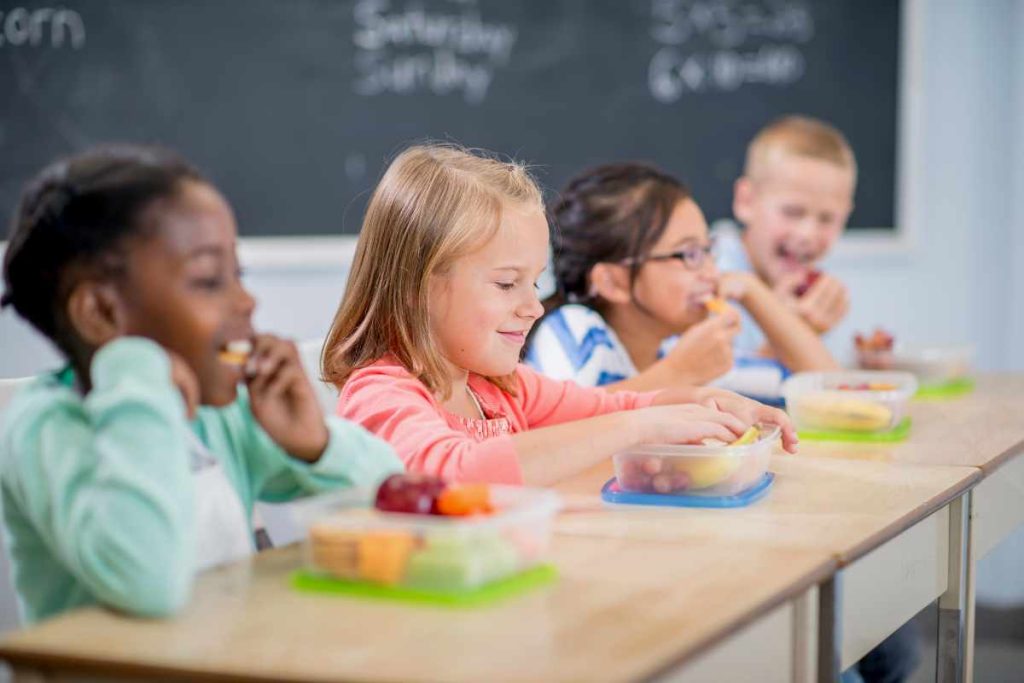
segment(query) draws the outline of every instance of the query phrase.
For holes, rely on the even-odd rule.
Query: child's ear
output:
[[[610,303],[621,304],[628,304],[632,299],[629,279],[629,272],[627,267],[621,265],[608,263],[598,263],[591,268],[590,275],[590,294],[597,296]]]
[[[115,338],[124,334],[124,320],[123,303],[119,294],[113,284],[92,280],[82,280],[74,287],[67,301],[67,312],[68,318],[76,334],[85,342],[91,346],[98,348]]]
[[[744,225],[748,223],[752,214],[752,206],[754,190],[751,180],[747,176],[742,176],[734,182],[733,209],[734,216],[738,222]]]

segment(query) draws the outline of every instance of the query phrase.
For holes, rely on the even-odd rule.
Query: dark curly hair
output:
[[[123,246],[128,237],[143,236],[154,228],[151,221],[143,221],[142,212],[156,200],[175,196],[184,180],[203,180],[198,172],[178,156],[160,148],[126,145],[98,147],[56,162],[43,169],[24,189],[11,223],[9,239],[3,261],[4,292],[0,306],[12,305],[16,312],[55,344],[66,356],[73,357],[80,344],[66,313],[67,298],[85,274],[117,276],[123,267]]]

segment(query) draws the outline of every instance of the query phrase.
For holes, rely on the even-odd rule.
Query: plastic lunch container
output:
[[[548,491],[516,487],[491,485],[490,496],[496,512],[485,516],[453,517],[383,512],[361,505],[353,508],[350,495],[327,495],[296,503],[296,521],[306,529],[305,556],[306,567],[314,573],[340,579],[390,586],[400,586],[441,593],[468,591],[534,567],[546,559],[554,516],[560,505],[558,495]]]
[[[970,374],[973,363],[974,349],[970,346],[899,346],[891,352],[859,352],[860,363],[877,367],[886,367],[893,370],[909,372],[915,375],[922,387],[939,386],[967,378]],[[872,353],[885,356],[875,358]]]
[[[623,491],[647,493],[714,496],[734,495],[748,489],[762,479],[767,470],[772,450],[780,435],[779,426],[765,425],[756,442],[742,446],[716,445],[687,445],[665,444],[643,445],[615,454],[613,460],[618,487]]]
[[[904,372],[862,371],[838,371],[799,373],[788,378],[783,386],[787,409],[798,430],[833,432],[855,432],[866,433],[887,431],[898,425],[904,418],[909,400],[917,390],[917,380],[912,374]]]

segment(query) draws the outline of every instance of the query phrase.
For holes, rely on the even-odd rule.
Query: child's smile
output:
[[[255,302],[241,284],[235,251],[236,231],[233,215],[223,198],[209,185],[188,181],[177,197],[156,202],[140,219],[155,221],[153,235],[133,240],[127,248],[127,277],[121,288],[125,316],[123,333],[149,337],[182,357],[199,379],[202,403],[224,405],[235,400],[238,383],[244,379],[245,363],[225,362],[221,353],[234,343],[249,341],[255,335],[250,321]]]
[[[528,331],[544,312],[536,292],[536,281],[547,263],[548,229],[545,216],[540,209],[504,206],[501,224],[493,237],[478,249],[456,260],[447,274],[435,276],[433,298],[439,302],[431,310],[431,328],[442,354],[456,368],[489,377],[499,377],[512,373],[517,365]]]

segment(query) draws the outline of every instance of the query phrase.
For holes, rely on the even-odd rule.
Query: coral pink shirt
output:
[[[641,393],[626,391],[611,393],[602,389],[581,387],[572,382],[552,380],[521,364],[516,368],[517,396],[509,395],[482,377],[471,374],[467,383],[479,402],[486,419],[464,417],[448,412],[426,387],[392,357],[385,357],[371,365],[354,372],[342,388],[336,412],[339,416],[357,423],[392,445],[409,470],[431,473],[450,480],[522,484],[522,470],[510,435],[532,429],[650,405],[657,392]]]

